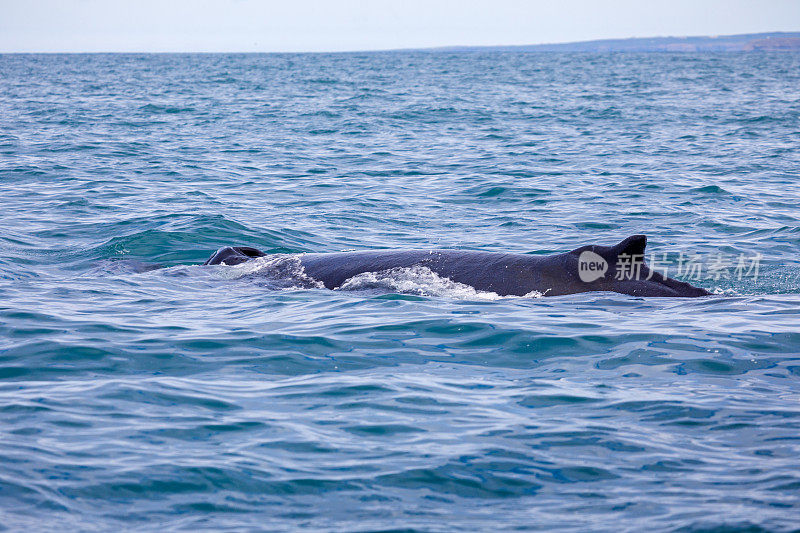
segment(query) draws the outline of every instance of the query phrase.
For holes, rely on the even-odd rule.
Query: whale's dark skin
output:
[[[503,296],[521,296],[534,292],[547,296],[554,296],[595,291],[611,291],[629,295],[653,297],[696,297],[710,295],[707,290],[663,276],[660,272],[651,271],[642,260],[647,241],[645,235],[634,235],[613,246],[588,245],[564,253],[546,256],[510,253],[497,253],[455,250],[382,250],[334,253],[312,253],[300,255],[299,259],[306,275],[322,283],[329,289],[337,289],[348,279],[363,273],[418,266],[426,267],[437,274],[481,291],[493,292]],[[238,264],[266,254],[254,248],[244,247],[226,247],[217,251],[205,264]],[[608,263],[608,269],[601,278],[587,282],[580,279],[578,262],[579,255],[588,250],[602,257]],[[629,263],[631,256],[641,261],[638,275],[632,276],[631,268],[625,266],[626,257]]]

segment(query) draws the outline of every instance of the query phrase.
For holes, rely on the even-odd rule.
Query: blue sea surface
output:
[[[0,70],[0,530],[179,530],[458,531],[462,530],[789,531],[800,525],[800,59],[797,53],[645,54],[391,52],[355,54],[195,55],[1,55]],[[200,266],[221,245],[249,245],[274,255],[370,249],[446,248],[548,254],[592,244],[613,244],[637,232],[649,235],[648,249],[676,269],[684,257],[698,257],[705,270],[690,281],[715,293],[703,298],[639,298],[605,291],[556,297],[501,298],[419,271],[393,272],[334,291],[318,288],[274,257],[236,266]]]

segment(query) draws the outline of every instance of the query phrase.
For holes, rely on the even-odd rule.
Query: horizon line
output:
[[[701,35],[659,35],[605,38],[570,41],[512,44],[448,45],[424,46],[417,47],[357,49],[349,50],[259,51],[227,50],[211,51],[203,50],[179,51],[159,50],[155,51],[133,50],[79,51],[66,50],[52,51],[14,51],[0,50],[0,55],[23,55],[46,54],[56,55],[127,54],[232,54],[343,54],[397,52],[434,52],[479,51],[483,49],[563,46],[596,43],[639,40],[660,39],[720,39],[764,35],[790,34],[800,36],[800,30],[793,31],[779,30],[729,34]],[[544,54],[553,50],[539,50]],[[675,50],[674,53],[686,53]]]

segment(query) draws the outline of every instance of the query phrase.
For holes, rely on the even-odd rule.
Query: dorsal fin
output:
[[[644,255],[647,242],[647,237],[644,235],[632,235],[619,243],[611,247],[609,256],[616,257],[620,255],[627,255],[632,256],[637,255],[642,256]]]

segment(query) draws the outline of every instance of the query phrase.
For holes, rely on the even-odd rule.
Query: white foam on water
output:
[[[468,285],[460,283],[439,275],[428,268],[423,266],[416,265],[411,267],[399,267],[377,272],[366,272],[347,279],[337,290],[355,291],[364,290],[376,290],[430,297],[444,297],[456,299],[483,300],[497,300],[505,297],[493,292],[480,291]],[[534,291],[523,296],[529,298],[542,297],[541,293]]]
[[[307,275],[300,260],[301,254],[275,254],[255,258],[249,261],[223,269],[222,275],[230,279],[238,279],[257,276],[273,282],[280,282],[278,288],[324,288],[324,284]]]

